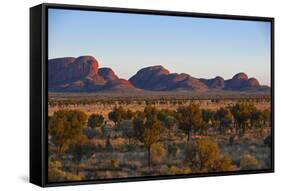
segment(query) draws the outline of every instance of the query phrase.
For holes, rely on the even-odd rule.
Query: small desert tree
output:
[[[138,113],[133,120],[134,133],[134,137],[141,142],[143,142],[144,127],[145,119],[145,115],[144,117],[143,113],[139,112]]]
[[[262,126],[262,112],[256,108],[256,107],[252,105],[250,108],[250,122],[251,128],[258,128]]]
[[[114,107],[112,111],[108,114],[109,119],[113,121],[117,127],[118,127],[121,121],[124,120],[129,120],[133,118],[135,114],[134,112],[130,110],[131,109],[126,110],[121,106],[117,107]]]
[[[114,122],[116,126],[117,125],[118,126],[124,115],[125,111],[123,108],[124,107],[119,106],[121,107],[114,107],[112,111],[108,114],[108,118]]]
[[[244,134],[247,127],[248,127],[248,123],[250,118],[250,113],[249,104],[245,103],[237,103],[231,108],[231,112],[237,125],[236,132],[239,132],[240,135],[242,135]]]
[[[174,129],[176,125],[176,120],[174,116],[174,112],[173,112],[169,110],[160,110],[157,115],[157,117],[161,122],[164,127],[168,129],[169,134],[171,137],[171,133]]]
[[[174,131],[176,123],[176,121],[175,117],[171,116],[167,116],[162,122],[165,127],[168,128],[169,132],[170,137],[173,130]]]
[[[76,138],[74,143],[71,145],[70,146],[68,150],[69,152],[72,156],[73,163],[75,166],[75,174],[78,175],[79,175],[79,166],[81,161],[83,157],[89,153],[89,149],[88,140],[86,136],[82,135],[81,136]]]
[[[154,109],[150,110],[150,107],[149,110],[145,110],[143,114],[139,112],[136,116],[133,121],[134,127],[135,137],[141,142],[142,142],[147,150],[148,155],[147,162],[148,160],[148,165],[150,168],[151,164],[151,149],[152,145],[158,142],[160,138],[160,136],[161,122],[158,120],[157,115],[153,115],[151,111],[154,111]]]
[[[148,153],[148,165],[150,168],[151,164],[151,148],[153,144],[158,142],[160,138],[160,131],[161,125],[159,120],[158,122],[158,120],[154,118],[149,120],[145,123],[145,125],[143,137],[143,141],[144,145],[147,149]]]
[[[209,127],[213,127],[215,124],[215,112],[209,109],[202,109],[202,123],[203,121],[202,125],[203,129],[201,130],[206,131],[207,131]]]
[[[103,125],[104,121],[104,117],[101,115],[95,114],[91,114],[88,119],[88,126],[92,128],[93,130],[95,127],[99,127]]]
[[[85,113],[81,111],[77,110],[60,110],[55,112],[54,113],[54,114],[50,119],[48,123],[48,133],[51,137],[52,142],[56,148],[56,152],[60,158],[62,153],[66,151],[70,145],[76,143],[83,133],[83,129],[85,126],[87,117]]]
[[[230,126],[232,122],[232,116],[231,112],[227,109],[221,107],[221,108],[216,111],[215,115],[215,119],[218,121],[219,125],[219,132],[222,133],[224,132],[225,128],[230,127]]]
[[[271,115],[270,111],[267,109],[266,109],[262,111],[262,118],[261,116],[263,125],[265,128],[269,122],[270,124],[270,119]]]
[[[120,125],[120,129],[122,129],[122,132],[124,136],[128,138],[129,144],[129,145],[131,144],[131,140],[134,138],[135,134],[133,124],[134,123],[130,120],[125,120],[121,122]]]
[[[191,103],[189,106],[185,107],[179,107],[176,112],[176,117],[178,121],[178,126],[186,133],[187,137],[187,142],[191,142],[192,138],[192,130],[193,132],[196,128],[200,127],[202,120],[202,114],[200,108],[198,104]]]

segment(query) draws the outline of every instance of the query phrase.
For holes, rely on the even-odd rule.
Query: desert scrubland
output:
[[[271,165],[271,125],[270,96],[266,94],[249,94],[231,93],[223,95],[217,94],[192,94],[183,93],[173,94],[166,93],[165,95],[153,93],[135,95],[123,94],[109,94],[50,93],[48,106],[49,160],[48,169],[49,181],[97,180],[102,179],[182,174],[264,169],[269,169]]]

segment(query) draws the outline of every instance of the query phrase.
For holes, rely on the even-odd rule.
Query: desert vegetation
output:
[[[181,174],[217,172],[262,169],[267,169],[271,167],[271,120],[270,101],[266,98],[255,98],[251,99],[189,99],[175,100],[171,99],[147,100],[124,99],[102,100],[94,100],[86,102],[79,102],[78,100],[50,99],[49,106],[48,128],[49,146],[48,178],[49,182],[56,181],[95,180],[102,179]]]

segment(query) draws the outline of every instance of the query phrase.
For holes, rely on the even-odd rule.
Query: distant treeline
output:
[[[48,105],[52,107],[57,106],[61,107],[65,106],[74,105],[92,105],[96,104],[105,105],[120,105],[125,104],[123,105],[137,104],[141,105],[144,104],[148,105],[165,104],[170,104],[177,105],[188,103],[195,101],[199,102],[204,101],[209,101],[212,103],[218,103],[224,101],[228,101],[249,102],[257,103],[264,102],[269,102],[271,101],[270,97],[263,95],[265,96],[253,97],[246,97],[236,98],[238,97],[230,98],[217,98],[213,99],[207,98],[204,99],[200,98],[191,98],[186,99],[174,98],[168,98],[146,99],[139,99],[141,98],[136,99],[130,98],[132,99],[119,99],[121,98],[115,99],[66,99],[49,99],[48,101]]]

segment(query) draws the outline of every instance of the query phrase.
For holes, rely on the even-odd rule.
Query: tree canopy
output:
[[[49,117],[48,127],[48,131],[52,141],[56,148],[56,152],[59,154],[63,153],[70,145],[75,143],[77,138],[78,139],[79,139],[83,133],[83,129],[85,126],[87,118],[86,114],[84,112],[77,110],[61,110],[54,112],[54,114],[50,119]]]
[[[202,113],[198,104],[192,103],[189,106],[185,107],[179,107],[176,112],[176,117],[178,121],[178,125],[187,135],[187,141],[190,142],[192,138],[192,131],[201,126],[202,120]]]
[[[92,128],[98,127],[102,125],[104,122],[104,117],[102,115],[96,114],[91,114],[88,119],[88,126]]]

